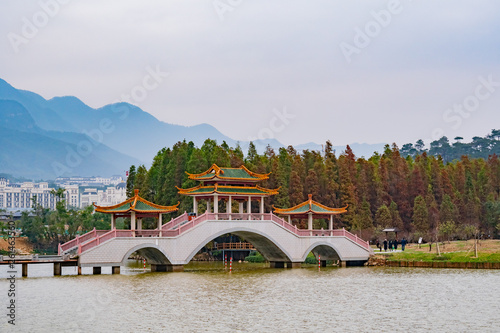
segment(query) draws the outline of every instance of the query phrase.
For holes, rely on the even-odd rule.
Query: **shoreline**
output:
[[[500,262],[475,262],[471,261],[465,262],[443,261],[429,261],[407,260],[394,260],[372,256],[368,261],[365,266],[405,267],[428,268],[438,268],[473,269],[500,269]]]

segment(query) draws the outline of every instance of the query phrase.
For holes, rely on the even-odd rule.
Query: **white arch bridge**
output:
[[[307,230],[299,229],[273,214],[223,214],[205,213],[190,221],[186,213],[165,224],[160,229],[150,230],[122,230],[100,231],[94,230],[69,242],[59,246],[59,254],[79,253],[79,265],[83,270],[95,267],[103,267],[116,273],[133,252],[137,252],[148,260],[153,271],[182,271],[184,266],[209,242],[219,236],[230,233],[238,236],[253,244],[258,251],[271,263],[271,267],[299,267],[311,251],[323,261],[330,260],[339,260],[343,265],[360,264],[367,261],[372,251],[367,242],[343,229],[331,230]]]

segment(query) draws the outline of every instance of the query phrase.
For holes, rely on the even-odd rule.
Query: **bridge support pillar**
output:
[[[27,277],[28,275],[28,264],[26,263],[22,263],[22,277]]]
[[[167,270],[167,265],[161,265],[151,264],[151,272],[166,272]]]
[[[345,267],[343,268],[347,267],[346,262],[346,261],[339,260],[339,267]]]
[[[151,264],[151,272],[180,272],[184,271],[184,266],[182,265],[170,265],[164,264],[166,265],[156,264]]]
[[[285,268],[285,262],[283,262],[271,261],[270,264],[270,268]]]
[[[287,262],[287,268],[301,268],[301,262]]]
[[[184,270],[184,265],[167,265],[167,271],[170,272],[183,272]]]
[[[112,266],[112,274],[120,274],[120,266]]]
[[[60,263],[55,262],[53,267],[53,272],[54,276],[58,276],[61,275],[61,263],[59,262]]]

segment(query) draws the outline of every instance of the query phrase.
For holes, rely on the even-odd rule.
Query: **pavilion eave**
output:
[[[329,216],[339,215],[343,213],[345,213],[345,210],[344,212],[340,212],[316,213],[312,212],[312,214],[312,218],[315,219],[323,219],[331,217]],[[295,213],[291,214],[281,213],[277,213],[278,215],[289,216],[294,219],[306,219],[310,216],[309,215],[311,212],[306,212],[302,213]]]

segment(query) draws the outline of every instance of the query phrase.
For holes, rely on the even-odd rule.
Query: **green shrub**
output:
[[[311,255],[308,255],[305,261],[305,264],[318,264],[318,261],[315,256],[310,254]]]
[[[260,253],[256,252],[255,254],[247,256],[244,260],[249,262],[256,263],[264,263],[266,260]]]

